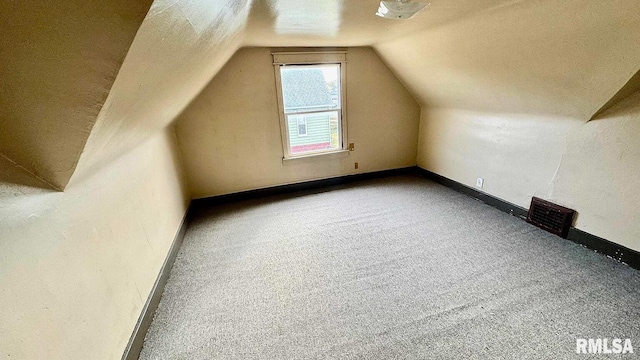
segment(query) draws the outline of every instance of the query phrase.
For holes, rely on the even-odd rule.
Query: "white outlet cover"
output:
[[[482,178],[477,178],[476,185],[477,187],[482,188],[483,186],[484,179]]]

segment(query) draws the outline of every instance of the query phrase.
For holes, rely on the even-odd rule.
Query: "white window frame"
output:
[[[346,107],[346,51],[318,51],[314,52],[272,52],[275,75],[281,131],[283,150],[283,161],[311,158],[316,158],[322,156],[327,156],[327,158],[333,158],[338,154],[348,154],[347,126]],[[339,134],[339,147],[334,149],[298,154],[292,154],[290,145],[289,128],[284,108],[280,68],[283,66],[292,65],[321,65],[324,64],[340,64],[340,111],[338,111],[339,120],[341,128]]]

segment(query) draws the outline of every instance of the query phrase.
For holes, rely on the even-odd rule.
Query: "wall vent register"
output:
[[[526,221],[536,226],[566,239],[568,235],[569,228],[571,227],[575,213],[575,210],[570,209],[550,202],[533,196]]]

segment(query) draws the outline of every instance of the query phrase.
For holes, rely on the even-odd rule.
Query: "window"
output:
[[[304,115],[299,115],[297,118],[297,128],[298,136],[306,136],[307,134],[307,125],[306,116]]]
[[[346,151],[346,121],[344,107],[345,94],[344,87],[346,52],[325,52],[301,53],[273,53],[276,78],[283,146],[283,159],[288,159],[341,152]]]

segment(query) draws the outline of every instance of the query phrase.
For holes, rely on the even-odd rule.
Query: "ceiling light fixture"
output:
[[[429,3],[419,2],[409,2],[409,0],[399,0],[395,1],[380,1],[380,5],[376,15],[384,18],[393,19],[408,19],[412,18],[415,14],[422,10]]]

